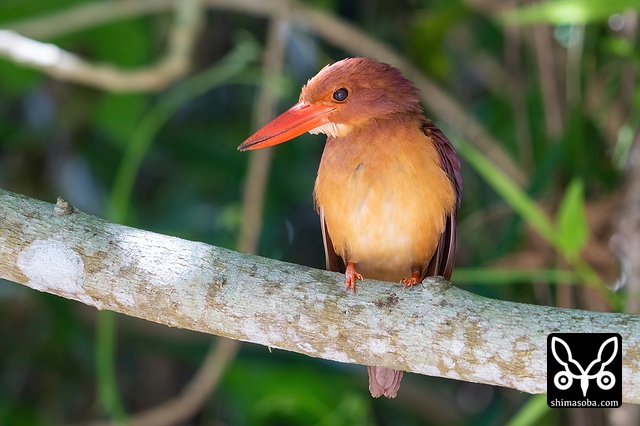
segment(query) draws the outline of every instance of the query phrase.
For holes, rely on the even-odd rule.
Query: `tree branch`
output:
[[[184,0],[171,5],[176,8],[176,15],[168,37],[167,53],[153,65],[133,70],[121,69],[109,64],[97,64],[86,60],[53,44],[43,43],[26,37],[12,30],[0,30],[0,57],[5,57],[24,66],[42,71],[60,80],[69,81],[117,92],[133,92],[161,90],[188,72],[190,68],[193,44],[200,27],[201,10],[199,0]],[[63,26],[72,27],[78,24],[78,19],[91,17],[80,7],[76,12],[66,16],[62,14],[56,14],[47,21],[43,19],[36,19],[35,24],[17,25],[28,33],[41,34],[43,26],[38,29],[38,21],[46,28],[53,27],[53,31],[62,31]],[[109,2],[99,5],[109,7]],[[95,19],[88,19],[89,24]]]
[[[388,367],[423,374],[508,387],[531,393],[543,393],[546,389],[546,338],[550,332],[616,332],[622,335],[623,365],[623,401],[640,404],[640,316],[554,308],[487,299],[454,287],[442,279],[428,279],[424,285],[405,290],[396,285],[368,280],[356,296],[344,293],[340,274],[290,264],[110,223],[90,215],[0,190],[0,277],[102,309],[108,309],[162,324],[214,334],[336,361]]]

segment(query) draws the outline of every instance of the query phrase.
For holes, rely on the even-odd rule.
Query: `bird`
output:
[[[421,283],[425,277],[441,275],[449,281],[455,262],[457,212],[461,201],[462,182],[459,160],[451,143],[434,123],[426,118],[420,105],[418,88],[395,67],[368,57],[351,57],[325,66],[303,86],[297,103],[253,134],[237,147],[241,151],[259,149],[276,145],[308,132],[327,136],[314,187],[314,203],[320,218],[327,270],[345,273],[345,289],[356,294],[356,283],[366,278],[403,284],[405,288]],[[396,398],[403,372],[386,367],[368,366],[369,389],[373,397]]]

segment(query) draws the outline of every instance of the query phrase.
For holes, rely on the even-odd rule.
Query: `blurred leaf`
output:
[[[242,205],[239,203],[231,203],[223,206],[218,214],[215,219],[216,221],[216,225],[226,231],[237,235],[242,224]]]
[[[537,231],[548,241],[554,245],[555,239],[555,230],[550,220],[546,214],[536,203],[533,199],[516,184],[510,180],[494,165],[481,153],[469,144],[465,142],[456,144],[456,148],[459,154],[463,156],[479,175],[483,177],[487,182],[504,200],[508,204],[517,212]]]
[[[636,51],[635,44],[630,40],[625,38],[617,37],[609,37],[604,40],[604,43],[603,43],[608,50],[616,55],[621,57],[628,58],[632,57]]]
[[[589,230],[587,225],[584,198],[584,185],[581,179],[574,179],[568,187],[561,204],[558,212],[557,223],[557,240],[559,248],[566,257],[570,259],[575,259],[588,240]]]
[[[295,357],[288,359],[286,363],[268,362],[262,355],[262,359],[248,360],[241,357],[232,364],[224,378],[226,390],[234,404],[239,404],[243,409],[238,418],[232,419],[231,424],[259,425],[302,425],[363,426],[371,424],[371,398],[367,389],[354,385],[354,379],[363,380],[364,376],[353,376],[340,369],[332,369],[318,362],[311,364],[298,364],[299,358]]]
[[[547,404],[547,395],[545,394],[530,396],[527,401],[520,409],[510,420],[505,426],[523,426],[540,425],[542,417],[549,413],[550,410]]]
[[[410,38],[409,42],[412,55],[426,73],[439,79],[445,79],[451,77],[453,64],[451,58],[451,54],[446,49],[446,38],[449,34],[449,28],[463,16],[468,13],[461,2],[448,2],[437,8],[429,8],[418,13],[412,18],[411,27],[409,31]]]
[[[627,10],[640,10],[640,2],[636,0],[562,0],[535,4],[528,6],[502,12],[497,16],[502,23],[511,25],[518,24],[546,23],[553,24],[584,24],[592,22],[604,21],[612,14],[625,12]]]

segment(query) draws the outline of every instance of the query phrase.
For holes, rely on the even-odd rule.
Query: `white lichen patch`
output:
[[[503,329],[499,327],[498,328],[488,329],[486,333],[482,334],[480,338],[482,342],[480,346],[485,352],[485,358],[494,358],[502,360],[505,363],[510,363],[514,358],[514,354],[518,349],[519,342],[525,340],[525,336],[516,332],[508,336],[505,336]],[[483,357],[474,352],[478,360],[481,360]]]
[[[465,344],[463,340],[459,340],[455,339],[451,341],[451,344],[449,348],[449,352],[452,354],[457,356],[461,354]]]
[[[339,335],[339,331],[338,327],[332,324],[329,324],[327,328],[326,335],[327,337],[332,338],[337,338]]]
[[[450,370],[444,374],[443,377],[446,377],[454,379],[460,379],[461,377],[459,373],[454,370]]]
[[[318,292],[314,287],[308,286],[303,287],[304,295],[305,299],[307,299],[308,303],[312,304],[314,309],[324,310],[326,299],[327,301],[327,297],[326,293]]]
[[[368,343],[370,353],[378,355],[382,355],[388,353],[389,351],[388,343],[380,339],[370,339]]]
[[[151,299],[160,297],[182,317],[195,322],[200,320],[207,305],[206,296],[203,291],[206,287],[206,277],[198,266],[207,252],[205,244],[199,245],[180,239],[133,229],[127,229],[119,232],[119,245],[127,248],[136,253],[135,260],[132,264],[133,270],[137,275],[143,275],[147,278],[144,290]]]
[[[513,357],[513,352],[512,348],[507,345],[506,347],[496,352],[496,356],[501,359],[504,363],[508,363],[512,361]]]
[[[256,321],[251,321],[247,320],[240,323],[242,332],[249,338],[256,338],[256,337],[264,334],[264,332],[258,325]]]
[[[431,376],[438,377],[442,375],[442,374],[439,368],[434,365],[425,364],[422,364],[414,366],[414,370],[415,372]]]
[[[316,331],[318,322],[317,320],[314,320],[307,315],[300,315],[298,323],[299,327],[304,330],[312,333]]]
[[[160,280],[149,280],[148,286],[163,286],[167,284],[175,284],[175,282],[180,276],[180,271],[174,271],[173,268],[187,269],[186,258],[180,259],[180,255],[175,253],[183,252],[185,257],[189,255],[188,247],[184,247],[184,242],[175,238],[175,244],[169,247],[168,241],[174,242],[174,240],[160,234],[156,234],[133,229],[128,229],[119,233],[119,237],[122,242],[122,246],[125,247],[139,250],[136,260],[136,268],[142,271],[147,275],[152,277],[157,276],[163,278]],[[173,282],[166,282],[169,278]]]
[[[84,283],[84,264],[80,255],[59,241],[52,239],[35,241],[19,253],[17,260],[17,266],[29,280],[27,285],[37,290],[56,294],[98,307],[98,302],[88,295],[83,287]]]
[[[483,350],[479,348],[475,348],[474,350],[473,348],[473,354],[479,363],[480,362],[485,362],[489,357],[487,353]]]
[[[344,328],[347,329],[351,329],[358,328],[358,326],[353,322],[349,320],[345,319],[343,323]]]
[[[501,369],[497,364],[489,362],[465,366],[474,372],[474,376],[480,378],[487,383],[502,383],[503,373]]]
[[[281,344],[287,340],[286,335],[282,333],[282,329],[276,325],[269,323],[265,325],[267,329],[265,335],[271,343],[276,344]]]
[[[299,342],[297,346],[300,350],[301,351],[307,354],[315,354],[318,352],[310,343],[306,342]]]
[[[446,368],[451,369],[453,369],[455,366],[455,361],[447,356],[443,356],[445,357],[442,357],[442,362]]]
[[[325,348],[325,351],[319,355],[320,358],[333,360],[338,362],[349,363],[355,362],[344,352],[332,350],[331,348]]]
[[[546,380],[536,380],[532,378],[523,378],[519,383],[515,383],[516,389],[526,392],[531,393],[546,393]]]
[[[239,331],[245,335],[248,341],[255,343],[271,346],[279,346],[283,340],[276,341],[273,335],[263,328],[259,321],[246,319],[242,321],[239,325]],[[282,337],[280,334],[278,337]]]
[[[118,303],[125,306],[134,306],[136,303],[134,297],[126,291],[128,289],[122,288],[115,288],[112,293],[113,296]]]
[[[623,384],[631,384],[636,377],[637,379],[637,375],[633,372],[632,368],[626,367],[628,366],[623,366],[622,369],[622,374]]]

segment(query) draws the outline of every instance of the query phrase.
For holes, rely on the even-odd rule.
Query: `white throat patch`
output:
[[[342,136],[344,136],[349,133],[349,126],[342,124],[337,124],[332,122],[328,122],[317,127],[309,131],[310,134],[318,134],[323,133],[330,137],[336,138]]]

